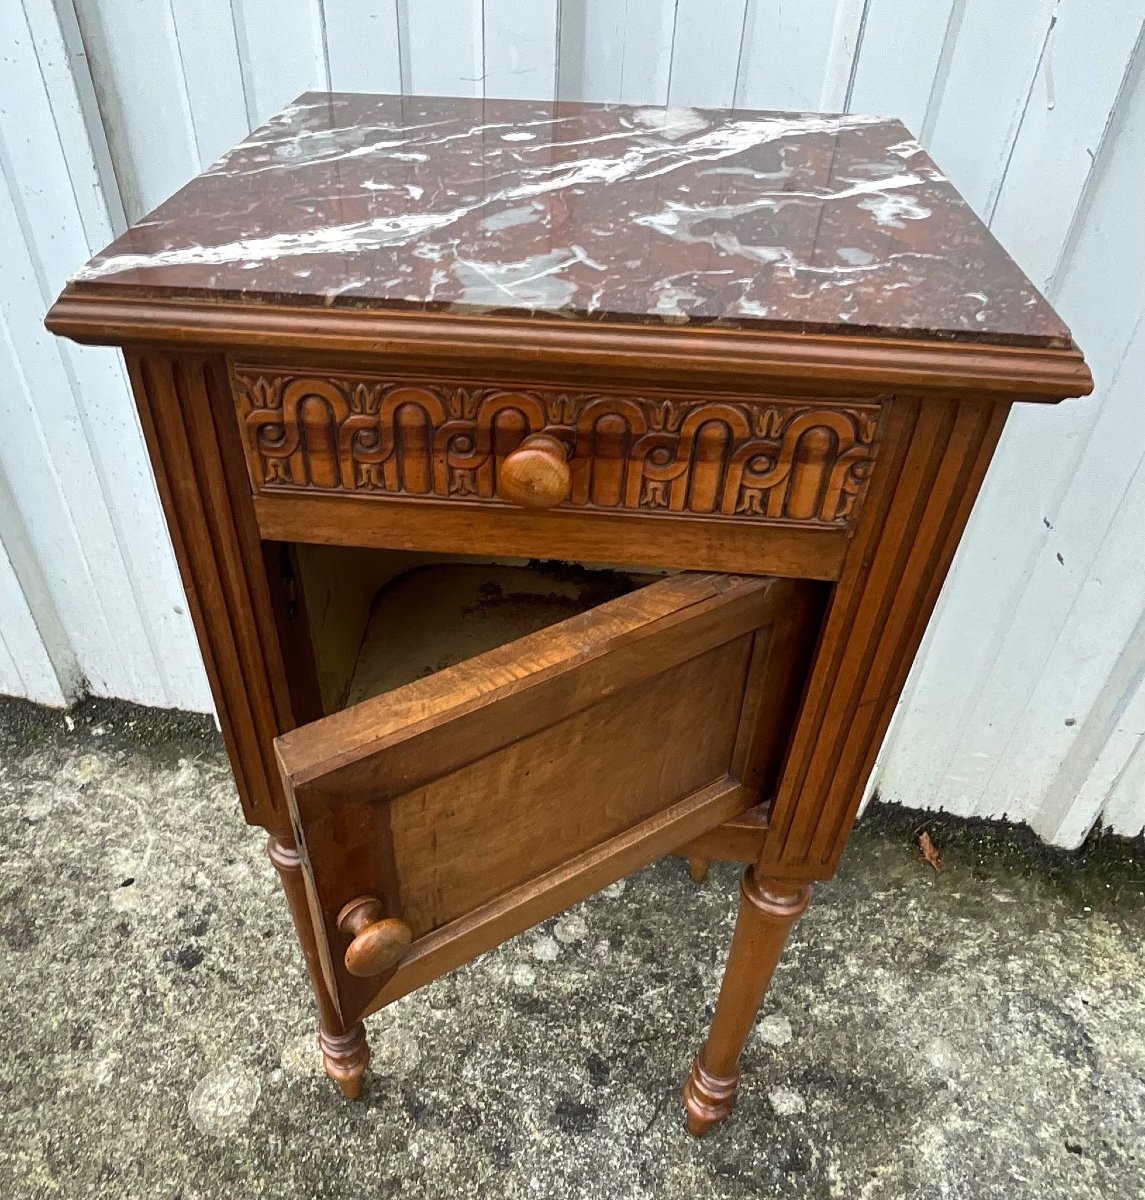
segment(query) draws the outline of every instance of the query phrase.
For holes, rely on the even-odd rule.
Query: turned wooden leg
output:
[[[811,895],[810,884],[756,878],[754,868],[749,866],[743,875],[739,913],[711,1028],[683,1089],[689,1131],[698,1138],[730,1114],[734,1106],[739,1077],[739,1060],[794,921],[807,909]]]
[[[687,861],[689,874],[693,882],[698,885],[703,883],[706,879],[710,869],[711,864],[711,860],[698,857],[689,857]]]
[[[331,1000],[323,978],[306,897],[299,855],[295,849],[272,834],[268,840],[267,853],[279,874],[307,967],[319,1011],[318,1039],[327,1075],[337,1084],[348,1099],[357,1099],[361,1092],[363,1078],[370,1056],[363,1023],[359,1020],[348,1027],[344,1026]]]
[[[360,1096],[365,1071],[370,1059],[370,1051],[365,1035],[364,1025],[360,1020],[346,1032],[339,1034],[330,1033],[320,1024],[318,1038],[327,1076],[339,1086],[347,1099],[356,1100]]]

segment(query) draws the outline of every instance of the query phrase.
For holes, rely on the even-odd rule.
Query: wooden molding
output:
[[[743,810],[752,792],[729,779],[712,784],[549,872],[415,941],[400,967],[360,1014],[372,1013],[528,928],[666,854],[677,845]]]
[[[767,834],[770,802],[752,808],[678,847],[673,851],[673,855],[704,861],[736,861],[751,865],[758,859]]]
[[[380,360],[397,368],[430,361],[452,371],[496,369],[506,378],[566,376],[571,368],[586,382],[672,379],[676,384],[755,390],[762,379],[784,382],[795,388],[859,389],[869,396],[890,388],[942,392],[978,392],[1009,400],[1054,401],[1090,393],[1092,378],[1077,347],[1066,349],[886,338],[863,335],[798,334],[704,326],[647,326],[536,317],[528,319],[435,312],[369,311],[118,296],[69,285],[47,315],[47,328],[77,341],[99,344],[159,343],[190,348],[309,351]]]
[[[561,508],[539,511],[463,502],[377,497],[366,499],[336,494],[261,494],[253,500],[261,536],[267,540],[452,553],[477,545],[485,555],[514,557],[558,558],[585,563],[737,572],[833,581],[839,575],[848,543],[847,529],[718,520],[682,515],[674,520],[647,520],[620,513],[582,512]]]

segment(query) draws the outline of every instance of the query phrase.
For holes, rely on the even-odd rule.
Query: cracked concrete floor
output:
[[[699,1144],[684,1135],[678,1089],[710,1012],[733,919],[737,868],[721,864],[698,890],[675,859],[659,863],[371,1019],[374,1061],[362,1103],[346,1104],[320,1073],[307,983],[260,833],[242,827],[221,745],[203,721],[90,702],[67,719],[13,701],[0,709],[0,1197],[548,1197],[1136,1197],[1145,1193],[1145,962],[1145,858],[1139,846],[1099,841],[1074,858],[1047,851],[1020,832],[935,818],[925,822],[947,861],[940,875],[920,860],[912,838],[922,816],[877,808],[855,835],[838,880],[822,887],[794,936],[747,1052],[739,1110],[731,1122]]]

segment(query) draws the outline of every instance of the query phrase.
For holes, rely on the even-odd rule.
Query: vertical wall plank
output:
[[[8,55],[3,82],[21,104],[0,103],[0,307],[0,428],[0,466],[19,512],[18,521],[45,583],[42,589],[8,550],[42,633],[59,620],[78,670],[96,693],[128,696],[146,703],[209,708],[200,659],[190,628],[162,520],[157,519],[155,490],[119,359],[113,352],[70,345],[46,334],[41,317],[72,269],[111,235],[110,215],[102,196],[90,143],[66,144],[60,138],[85,136],[82,120],[74,119],[79,98],[67,77],[51,64],[67,50],[58,25],[53,43],[45,0],[26,0],[29,10],[38,5],[34,42],[22,6],[0,6],[0,41]],[[48,644],[53,659],[64,657],[58,646]]]
[[[922,133],[928,105],[954,10],[961,11],[961,0],[927,0],[926,4],[911,0],[870,0],[865,16],[849,104],[849,111],[899,117],[916,136]]]
[[[1116,834],[1128,837],[1140,836],[1145,829],[1145,685],[1143,679],[1121,715],[1110,741],[1115,748],[1116,762],[1107,765],[1112,769],[1102,770],[1107,764],[1099,760],[1091,779],[1096,786],[1097,797],[1108,796],[1101,814],[1103,823]]]
[[[233,0],[235,37],[251,125],[260,125],[305,90],[325,90],[328,84],[321,0],[294,0],[286,5],[278,0]]]
[[[398,0],[322,0],[330,74],[330,85],[333,90],[375,92],[400,94],[402,89],[400,34]]]
[[[625,5],[595,0],[564,0],[561,13],[560,99],[602,101],[608,98],[619,100],[622,86],[625,45]]]
[[[677,0],[646,0],[639,4],[619,4],[611,0],[567,0],[562,4],[560,98],[653,105],[667,103]]]
[[[862,11],[862,0],[759,0],[751,7],[745,28],[735,103],[740,107],[799,110],[842,109]]]
[[[136,220],[171,194],[199,171],[199,153],[179,56],[177,37],[171,11],[166,4],[124,4],[111,0],[76,0],[76,11],[112,153],[123,206],[129,220]]]
[[[920,132],[927,147],[977,213],[987,218],[998,192],[1050,30],[1055,0],[967,0],[945,63],[945,73],[932,93],[929,113]]]
[[[69,0],[59,0],[58,6],[39,0],[22,0],[25,18],[43,84],[43,92],[51,112],[60,145],[68,147],[67,163],[82,234],[88,245],[102,246],[126,227],[126,219],[116,180],[116,174],[107,140],[75,10]]]
[[[178,56],[200,167],[210,164],[245,136],[257,122],[253,106],[249,108],[244,88],[231,0],[169,0]]]
[[[556,78],[559,0],[484,0],[484,92],[486,96],[547,100],[553,96]]]
[[[1136,468],[1110,519],[1065,621],[1012,735],[1011,745],[1038,745],[1039,751],[1020,773],[1017,764],[1005,757],[987,784],[1004,798],[1040,797],[1029,818],[1036,831],[1048,840],[1068,846],[1079,846],[1099,815],[1111,782],[1099,777],[1126,760],[1133,744],[1117,731],[1121,718],[1145,677],[1145,612],[1141,603],[1145,585],[1145,454],[1142,444]],[[1145,364],[1145,352],[1138,354],[1138,368]]]
[[[44,574],[24,528],[15,500],[0,470],[0,653],[0,695],[14,695],[55,707],[65,706],[77,693],[82,682],[79,667],[66,632],[57,614]]]
[[[61,688],[51,660],[42,641],[36,621],[28,604],[2,541],[0,541],[0,611],[5,615],[0,627],[0,695],[14,695],[54,707],[64,707],[68,699]]]
[[[626,10],[623,63],[619,98],[622,103],[655,105],[667,103],[668,95],[677,0],[645,0],[640,4],[628,4]]]
[[[825,61],[822,84],[817,106],[821,111],[838,112],[848,109],[857,55],[869,0],[837,0],[835,14]]]
[[[669,104],[697,107],[731,107],[735,104],[742,38],[750,0],[678,0],[669,87]]]
[[[124,657],[121,640],[147,648],[147,639],[120,566],[120,555],[100,490],[69,381],[48,334],[38,334],[40,289],[21,222],[21,198],[0,187],[0,243],[6,247],[0,258],[0,428],[0,467],[14,495],[21,498],[23,520],[38,563],[50,564],[56,584],[54,599],[93,690],[104,693],[117,682],[142,693],[151,691],[140,665]]]
[[[407,56],[404,77],[405,89],[409,94],[466,96],[479,97],[483,96],[484,46],[482,0],[435,0],[431,5],[419,0],[401,0],[403,40]]]
[[[984,793],[1022,799],[1037,830],[1061,844],[1078,845],[1099,813],[1102,799],[1086,778],[1119,755],[1113,740],[1119,716],[1145,670],[1145,636],[1140,629],[1145,581],[1145,427],[1140,419],[1141,380],[1145,378],[1145,245],[1142,238],[1123,239],[1121,231],[1132,225],[1145,179],[1145,63],[1138,56],[1111,122],[1116,132],[1096,165],[1084,227],[1062,266],[1056,300],[1090,356],[1100,388],[1098,403],[1088,405],[1089,423],[1072,447],[1057,443],[1063,472],[1060,497],[1013,616],[1013,629],[999,652],[979,704],[988,717],[1011,705],[987,736],[1009,735],[1005,747],[984,784]],[[1070,71],[1089,77],[1091,60],[1081,56],[1064,64],[1066,95]],[[1044,165],[1035,158],[1022,164],[1031,185],[1044,177]],[[974,725],[968,731],[978,747],[984,739]],[[1035,757],[1021,752],[1027,746],[1039,747]]]
[[[1145,0],[1122,0],[1105,10],[1101,20],[1096,20],[1086,5],[1062,4],[1050,36],[990,220],[991,228],[1026,272],[1044,288],[1053,274],[1109,120],[1134,59],[1142,53],[1141,39],[1145,14]],[[1037,220],[1030,220],[1031,185],[1037,188]]]
[[[577,100],[583,98],[584,80],[583,76],[586,53],[586,7],[588,0],[560,0],[558,9],[556,100]]]
[[[1073,811],[1070,787],[1096,765],[1089,713],[1115,714],[1127,685],[1115,672],[1137,616],[1122,607],[1127,592],[1138,615],[1145,588],[1139,545],[1145,505],[1137,483],[1145,440],[1140,414],[1140,380],[1145,369],[1145,239],[1123,236],[1138,221],[1142,163],[1145,159],[1145,82],[1139,62],[1096,170],[1082,229],[1059,275],[1056,301],[1090,360],[1099,389],[1093,398],[1052,408],[1015,410],[915,677],[917,682],[885,753],[878,786],[886,797],[967,814],[1002,815],[1032,822],[1057,840],[1077,844],[1097,809]],[[1028,195],[1036,196],[1039,176],[1026,180]]]
[[[0,540],[0,604],[5,615],[5,625],[0,627],[0,695],[16,696],[54,707],[63,707],[66,702],[39,636],[36,626]]]

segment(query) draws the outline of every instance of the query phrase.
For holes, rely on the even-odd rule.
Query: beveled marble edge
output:
[[[429,361],[456,371],[500,372],[515,379],[551,376],[550,365],[650,384],[667,375],[673,384],[695,381],[735,390],[759,389],[762,377],[803,385],[877,389],[895,388],[943,393],[975,391],[994,395],[997,399],[1054,402],[1091,393],[1093,378],[1077,346],[1062,348],[831,333],[794,333],[762,329],[610,323],[417,311],[314,308],[99,295],[69,286],[48,312],[44,324],[52,332],[89,345],[161,344],[195,350],[337,354],[384,358],[402,369]]]

